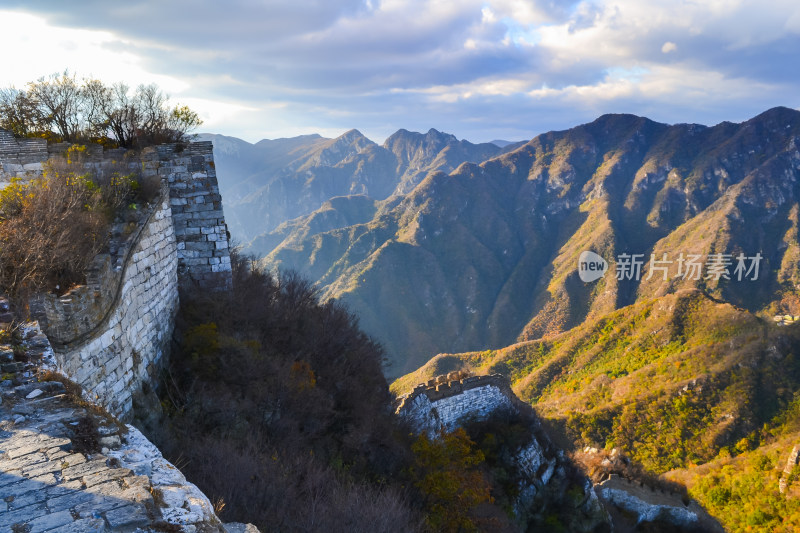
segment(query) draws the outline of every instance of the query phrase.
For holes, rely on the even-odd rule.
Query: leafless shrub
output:
[[[0,192],[0,285],[22,309],[30,294],[47,291],[63,292],[73,285],[83,281],[89,262],[108,244],[109,226],[116,213],[126,206],[136,182],[131,175],[123,175],[111,168],[103,172],[88,172],[82,162],[80,146],[69,150],[65,156],[47,161],[42,177],[28,182],[15,181]]]
[[[224,501],[223,521],[253,522],[264,531],[420,531],[421,511],[401,478],[411,451],[399,441],[409,434],[394,426],[390,415],[391,397],[381,371],[381,348],[356,328],[355,318],[338,305],[320,304],[310,283],[291,273],[274,277],[255,268],[254,260],[232,253],[234,288],[230,294],[182,293],[175,345],[162,389],[162,404],[168,419],[153,428],[144,428],[168,457],[185,457],[184,473],[215,501]]]
[[[411,507],[406,497],[396,488],[378,486],[350,480],[330,467],[323,465],[311,455],[287,451],[279,452],[264,445],[270,440],[263,435],[251,434],[238,442],[216,436],[197,437],[196,446],[192,447],[193,458],[183,470],[212,497],[212,501],[225,503],[217,511],[223,521],[244,520],[254,523],[263,531],[344,532],[359,531],[382,532],[411,532],[424,530],[421,518]]]

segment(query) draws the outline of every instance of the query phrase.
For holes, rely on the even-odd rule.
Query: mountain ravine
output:
[[[400,193],[417,179],[401,179],[397,169],[381,191],[395,193],[383,200],[378,194],[322,200],[312,213],[282,225],[261,239],[270,250],[260,264],[268,268],[296,268],[317,283],[324,296],[344,300],[359,316],[363,327],[386,346],[391,364],[387,373],[394,377],[418,368],[437,353],[502,347],[517,341],[550,336],[634,302],[691,287],[751,311],[796,313],[799,251],[797,239],[800,112],[777,107],[741,124],[725,123],[710,127],[693,124],[666,125],[632,115],[605,115],[590,123],[564,131],[546,133],[481,163],[462,163],[450,173],[432,168],[406,195]],[[761,256],[758,279],[692,278],[677,277],[679,254],[708,258],[709,254]],[[619,254],[641,254],[646,263],[652,255],[671,258],[670,274],[647,277],[647,263],[638,279],[617,279],[614,270]],[[577,259],[583,250],[593,250],[609,262],[611,271],[594,283],[583,283],[577,275]],[[371,174],[350,175],[341,195],[366,192],[353,183],[379,183],[378,174]],[[362,151],[350,150],[351,160],[377,161],[378,148],[364,141]],[[406,174],[417,150],[403,149],[387,140]],[[268,205],[288,200],[279,194]],[[420,139],[402,130],[397,135]],[[315,156],[320,162],[328,147]]]

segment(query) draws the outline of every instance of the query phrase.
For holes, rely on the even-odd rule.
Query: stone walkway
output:
[[[21,336],[14,345],[0,345],[0,459],[0,533],[167,532],[222,533],[228,531],[258,531],[250,525],[220,523],[209,500],[172,465],[162,457],[159,451],[135,427],[123,425],[101,411],[67,393],[60,381],[38,381],[36,372],[48,367],[52,351],[46,338],[34,323],[20,328]],[[0,314],[4,304],[0,299]]]
[[[60,394],[30,402],[20,402],[6,409],[7,395],[0,413],[0,473],[0,496],[5,506],[4,512],[0,512],[0,531],[13,533],[129,531],[154,524],[157,514],[150,488],[150,480],[145,476],[138,476],[101,453],[88,454],[75,451],[74,428],[88,419],[86,410],[69,406]],[[48,409],[32,413],[31,409],[41,406],[42,401],[49,403]],[[119,436],[102,438],[118,441]]]

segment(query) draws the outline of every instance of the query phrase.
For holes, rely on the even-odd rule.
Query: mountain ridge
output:
[[[410,192],[429,172],[440,170],[451,171],[464,161],[479,162],[508,150],[489,143],[473,144],[432,128],[425,134],[401,130],[392,135],[380,146],[354,128],[333,139],[310,135],[285,139],[265,140],[252,144],[233,138],[205,134],[201,137],[219,143],[217,162],[221,177],[220,188],[226,199],[232,234],[254,253],[263,254],[270,250],[260,247],[274,241],[268,234],[282,223],[311,213],[322,206],[329,198],[352,195],[368,196],[378,201]]]
[[[797,180],[800,157],[795,145],[800,129],[800,112],[778,107],[740,124],[722,123],[716,126],[666,125],[633,115],[610,114],[573,129],[542,134],[520,147],[477,164],[464,162],[451,172],[430,172],[411,192],[377,208],[372,221],[294,239],[291,258],[279,244],[262,262],[266,267],[312,268],[325,296],[344,299],[360,314],[367,331],[386,343],[393,359],[401,363],[398,374],[415,369],[434,353],[504,346],[516,339],[532,339],[570,329],[590,316],[598,316],[646,297],[693,285],[749,308],[795,309],[793,280],[797,280],[797,239],[775,237],[796,231]],[[723,280],[701,280],[664,287],[606,276],[593,285],[580,283],[575,269],[580,251],[592,249],[609,260],[622,253],[676,252],[680,243],[688,243],[685,251],[707,255],[718,250],[753,255],[766,246],[764,269],[771,275],[746,287]],[[715,239],[703,232],[707,224],[724,223],[735,230]],[[722,209],[735,196],[738,209]],[[783,264],[776,274],[769,265]]]

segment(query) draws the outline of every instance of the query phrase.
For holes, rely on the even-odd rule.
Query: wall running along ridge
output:
[[[452,431],[467,419],[484,419],[497,410],[514,408],[512,401],[513,394],[506,379],[502,375],[478,376],[464,376],[457,372],[444,376],[440,376],[416,387],[413,392],[401,398],[397,413],[410,421],[418,432],[426,432],[430,435],[437,433],[442,426],[448,431]]]
[[[228,237],[214,165],[212,142],[202,142],[185,145],[163,145],[146,149],[125,161],[130,169],[140,169],[143,180],[155,176],[161,179],[162,192],[135,232],[114,255],[102,254],[96,258],[87,277],[87,284],[72,290],[64,296],[44,295],[31,301],[31,310],[53,343],[57,369],[82,387],[87,398],[123,420],[132,418],[134,401],[138,392],[156,386],[159,368],[166,362],[179,302],[179,286],[194,290],[223,290],[231,287],[231,268]],[[15,139],[7,132],[0,130],[0,189],[13,178],[30,179],[43,176],[43,162],[56,153],[62,152],[70,145],[49,145],[38,139]],[[98,169],[125,158],[125,150],[103,151],[101,146],[88,146],[85,167]]]
[[[171,210],[178,253],[178,269],[182,281],[191,282],[200,289],[229,289],[231,285],[231,269],[228,232],[224,217],[213,157],[213,147],[210,141],[189,144],[182,150],[178,150],[175,145],[163,145],[156,147],[158,167],[157,174],[168,183]],[[144,170],[145,178],[153,169],[147,165],[153,162],[152,153]]]
[[[119,418],[129,419],[133,409],[133,396],[144,386],[154,386],[158,379],[158,373],[169,347],[174,327],[174,320],[178,307],[178,256],[169,203],[164,198],[148,221],[123,270],[119,300],[98,331],[87,339],[71,343],[56,350],[57,370],[79,384],[92,402],[100,405]]]

